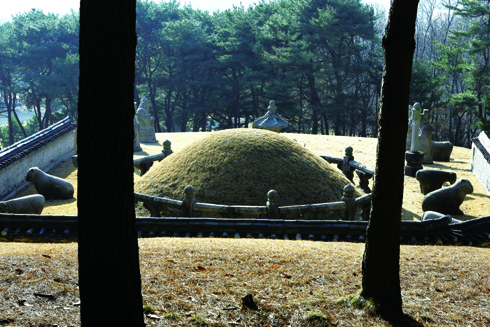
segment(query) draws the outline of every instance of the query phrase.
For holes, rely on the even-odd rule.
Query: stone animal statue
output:
[[[0,201],[0,213],[25,214],[41,214],[44,208],[45,198],[39,194],[35,194],[14,199],[6,201]]]
[[[44,196],[48,200],[69,199],[73,198],[74,191],[74,187],[71,183],[61,178],[47,174],[37,167],[32,167],[34,168],[30,168],[26,176],[26,181],[33,183],[38,193]]]
[[[422,201],[422,207],[423,211],[433,211],[445,214],[463,215],[464,214],[459,208],[467,194],[471,194],[473,191],[473,186],[469,180],[464,178],[459,180],[453,185],[436,190],[427,194]]]
[[[455,172],[450,172],[439,170],[424,169],[417,171],[415,177],[419,181],[421,193],[425,195],[431,192],[441,188],[444,183],[449,182],[452,186],[456,181],[457,176]]]
[[[432,145],[433,159],[435,161],[440,161],[449,162],[450,160],[450,156],[453,149],[453,145],[452,143],[447,141],[441,142],[432,141]]]
[[[454,219],[451,215],[445,215],[437,212],[431,211],[426,211],[422,216],[422,221],[432,220],[439,219],[445,217],[450,217],[451,219],[451,224],[458,223],[462,222],[461,221],[461,220]]]

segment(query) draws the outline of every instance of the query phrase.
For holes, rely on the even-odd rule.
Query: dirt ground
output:
[[[371,168],[375,168],[377,139],[340,136],[332,136],[282,133],[287,137],[295,140],[318,155],[342,158],[346,147],[353,146],[354,160]],[[450,162],[436,162],[430,165],[424,165],[425,168],[452,171],[457,174],[457,179],[466,178],[473,184],[474,192],[466,196],[465,200],[460,207],[465,214],[464,216],[454,216],[455,219],[466,220],[490,215],[490,197],[488,192],[481,183],[471,171],[471,149],[454,147]],[[163,148],[163,142],[168,139],[172,144],[172,150],[176,152],[207,133],[157,133],[157,143],[149,144],[141,144],[143,151],[135,153],[134,158],[160,153]],[[419,182],[414,178],[405,176],[403,210],[403,220],[420,220],[423,213],[421,205],[424,196],[420,191]],[[77,215],[76,199],[65,201],[48,201],[42,214]],[[72,165],[71,160],[67,160],[49,173],[68,179],[75,187],[75,194],[77,194],[77,171]],[[35,189],[31,186],[24,191],[23,195],[35,193]],[[140,178],[136,169],[134,179]],[[353,179],[358,184],[357,175]],[[370,187],[374,186],[370,180]]]

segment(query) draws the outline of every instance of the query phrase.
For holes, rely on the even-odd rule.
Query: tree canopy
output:
[[[276,100],[280,114],[290,121],[289,132],[377,137],[382,68],[384,61],[381,43],[387,13],[357,0],[277,0],[259,3],[250,7],[237,6],[229,10],[209,13],[175,1],[161,2],[137,0],[137,41],[134,98],[138,103],[144,95],[149,101],[149,110],[154,119],[156,131],[205,131],[249,126],[254,119],[264,114],[269,100]],[[490,129],[489,83],[490,31],[486,23],[490,10],[490,2],[486,0],[428,0],[421,4],[418,14],[410,103],[419,102],[431,111],[431,120],[436,140],[449,140],[457,145],[470,146],[472,138],[480,131]],[[32,10],[13,17],[12,21],[0,25],[0,113],[9,119],[9,126],[0,127],[0,136],[4,147],[68,115],[77,121],[78,59],[78,13],[62,16]],[[18,119],[16,109],[23,105],[36,114],[27,126]],[[458,95],[468,93],[476,98],[476,106],[454,102]]]

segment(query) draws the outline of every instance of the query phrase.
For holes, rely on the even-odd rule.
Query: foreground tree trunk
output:
[[[399,274],[400,234],[404,176],[405,156],[405,143],[407,130],[409,97],[413,55],[415,48],[414,37],[418,0],[392,0],[388,23],[383,40],[383,46],[385,57],[381,95],[376,168],[374,177],[375,181],[372,193],[372,209],[368,227],[363,263],[362,298],[373,299],[378,306],[378,313],[388,317],[395,317],[402,316],[402,304]]]
[[[134,109],[133,105],[136,34],[135,30],[136,0],[82,0],[80,10],[80,60],[78,140],[78,174],[79,254],[79,280],[81,304],[81,321],[83,326],[144,326],[137,238],[135,224],[133,185],[133,125]]]

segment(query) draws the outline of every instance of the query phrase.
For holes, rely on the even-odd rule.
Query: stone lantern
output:
[[[277,112],[277,108],[275,105],[275,101],[271,100],[269,104],[268,110],[265,115],[256,119],[253,123],[254,128],[260,128],[280,133],[281,129],[282,129],[288,126],[288,120],[280,116]]]

